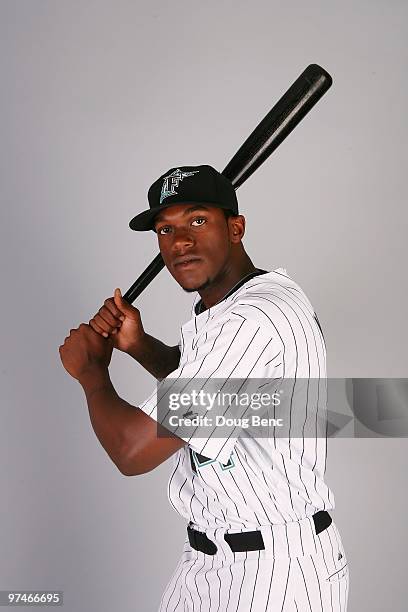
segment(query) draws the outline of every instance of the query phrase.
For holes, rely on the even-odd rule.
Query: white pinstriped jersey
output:
[[[295,534],[294,525],[319,511],[335,508],[333,494],[323,480],[326,463],[326,436],[276,438],[272,437],[254,438],[249,430],[235,428],[227,438],[215,437],[199,429],[199,435],[183,439],[189,443],[172,456],[173,468],[168,487],[170,504],[197,529],[253,530],[264,525],[283,526],[287,533]],[[283,378],[326,380],[326,352],[324,340],[314,309],[303,291],[288,275],[283,268],[253,276],[213,306],[198,315],[199,295],[194,300],[191,320],[182,326],[179,346],[181,353],[179,367],[167,377],[167,381],[172,378],[253,378],[267,380]],[[157,421],[157,388],[139,408]],[[304,419],[316,419],[316,406],[305,405]],[[318,409],[326,413],[325,397],[320,397]],[[307,401],[316,402],[314,395]]]

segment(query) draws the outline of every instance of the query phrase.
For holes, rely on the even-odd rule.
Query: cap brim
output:
[[[147,231],[153,229],[153,225],[154,217],[166,206],[162,206],[150,209],[149,209],[137,215],[129,221],[129,226],[132,230],[137,231]]]

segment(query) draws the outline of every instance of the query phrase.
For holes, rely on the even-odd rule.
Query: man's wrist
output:
[[[148,334],[145,333],[142,338],[139,339],[138,342],[130,346],[125,352],[137,361],[139,361],[146,350],[146,346],[149,338]]]
[[[78,379],[78,381],[83,388],[84,392],[88,396],[94,393],[98,389],[112,386],[109,374],[108,368],[102,366],[96,367],[86,370]]]

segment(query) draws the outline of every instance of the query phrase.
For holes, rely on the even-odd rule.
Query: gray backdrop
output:
[[[0,589],[64,589],[66,612],[153,611],[178,560],[186,527],[167,502],[168,463],[146,475],[130,478],[121,475],[102,449],[91,427],[82,390],[61,366],[58,349],[70,329],[89,319],[118,284],[124,292],[157,252],[154,234],[136,234],[126,227],[131,216],[145,208],[147,188],[160,174],[175,164],[211,163],[220,170],[271,106],[310,62],[321,63],[334,77],[334,87],[265,165],[238,192],[240,207],[248,222],[244,243],[255,264],[270,269],[282,266],[303,287],[318,312],[327,339],[329,376],[406,377],[406,191],[407,143],[406,29],[408,6],[405,1],[259,1],[251,4],[241,1],[0,0],[1,130],[2,364]],[[351,570],[350,611],[406,610],[407,591],[405,573],[407,543],[406,502],[406,439],[330,440],[327,479],[336,496],[335,519],[343,537]],[[188,317],[192,296],[183,293],[165,269],[138,301],[146,329],[170,344],[177,344],[180,326]],[[126,355],[115,354],[112,366],[112,377],[120,395],[136,405],[151,391],[154,380]]]

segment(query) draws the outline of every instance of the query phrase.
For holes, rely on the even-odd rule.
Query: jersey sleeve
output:
[[[228,399],[237,394],[240,399],[247,398],[264,386],[267,380],[276,380],[280,375],[280,356],[282,352],[282,343],[278,335],[272,335],[271,329],[243,315],[238,311],[217,319],[216,323],[206,326],[202,333],[193,337],[187,352],[187,359],[182,357],[179,367],[158,383],[153,392],[139,407],[142,411],[189,444],[192,449],[204,456],[227,464],[236,441],[241,431],[240,423],[250,409],[245,401],[231,401],[228,405]],[[171,412],[169,398],[185,394],[181,412],[177,415],[196,417],[197,426],[182,428],[176,418],[169,424]],[[222,406],[211,407],[211,402],[197,401],[197,396],[214,398],[217,393],[228,398]],[[222,427],[217,424],[217,415],[221,415]],[[229,420],[223,422],[222,416]]]

